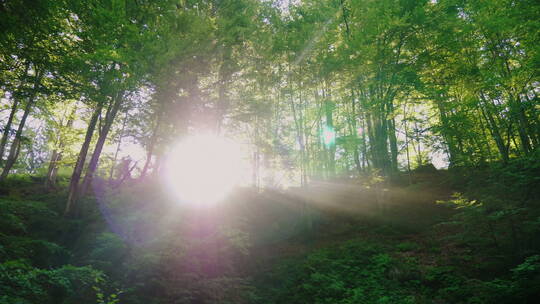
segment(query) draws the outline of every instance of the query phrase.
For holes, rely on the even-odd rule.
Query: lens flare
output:
[[[335,144],[336,133],[333,127],[328,126],[324,126],[321,136],[323,141],[324,145],[328,147]]]
[[[244,172],[241,146],[229,139],[211,134],[198,134],[184,139],[171,150],[167,157],[163,175],[165,183],[172,193],[183,203],[202,205],[214,204],[225,197],[233,188],[241,182]]]

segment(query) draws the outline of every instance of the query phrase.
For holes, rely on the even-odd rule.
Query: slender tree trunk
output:
[[[335,163],[335,157],[336,149],[335,138],[331,138],[327,143],[328,155],[328,173],[330,178],[334,178],[336,174]],[[330,101],[326,100],[324,103],[325,107],[326,125],[326,132],[332,132],[332,136],[335,136],[335,132],[333,120],[333,110],[334,104]]]
[[[536,149],[540,147],[540,116],[535,106],[535,102],[538,102],[538,98],[536,96],[532,100],[526,93],[522,95],[527,101],[528,105],[528,109],[531,114],[530,116],[529,114],[530,120],[528,123],[529,132],[534,148]]]
[[[503,161],[506,162],[509,160],[509,155],[508,150],[505,145],[499,129],[499,127],[489,110],[489,107],[484,97],[482,96],[483,103],[480,107],[481,112],[487,122],[489,126],[489,130],[496,144]]]
[[[163,110],[159,109],[160,112],[158,114],[156,124],[152,133],[152,137],[150,143],[148,147],[146,161],[141,173],[141,178],[145,177],[150,166],[155,147],[155,146],[157,142],[158,135],[161,124],[163,114]]]
[[[347,119],[349,127],[349,133],[354,141],[353,146],[353,160],[355,164],[357,170],[360,175],[362,172],[362,168],[360,160],[359,149],[358,139],[357,120],[356,101],[354,91],[351,87],[351,111],[347,115]]]
[[[366,126],[369,144],[369,154],[371,161],[372,168],[375,169],[379,168],[379,164],[376,149],[376,138],[375,140],[376,135],[374,129],[374,125],[371,113],[367,112],[368,113],[365,113],[366,122]],[[366,147],[366,151],[368,151],[367,148],[367,144]]]
[[[301,180],[301,185],[302,187],[306,186],[305,173],[305,150],[303,134],[302,128],[302,124],[300,120],[298,110],[294,102],[293,97],[294,96],[290,96],[290,104],[296,129],[298,144],[299,142],[300,150],[301,164],[300,168]]]
[[[59,167],[59,164],[63,157],[62,153],[60,152],[57,157],[55,163],[56,163],[52,170],[49,177],[48,176],[49,182],[49,186],[56,186],[57,179]]]
[[[390,163],[388,152],[388,144],[387,121],[383,114],[377,113],[374,118],[372,122],[374,130],[373,139],[370,138],[373,160],[373,166],[377,169],[381,170],[381,173],[385,175],[389,173]]]
[[[420,134],[417,122],[415,120],[415,135],[417,143],[417,147],[416,151],[417,153],[417,157],[418,167],[421,167],[423,164],[422,153],[421,149],[421,145]],[[414,148],[414,143],[413,146]]]
[[[114,171],[118,157],[118,156],[121,146],[124,134],[124,133],[128,118],[128,111],[126,111],[121,130],[119,136],[118,144],[117,145],[111,168],[109,175],[109,179],[110,183],[113,179],[114,173]]]
[[[477,108],[479,115],[477,115],[475,123],[477,123],[480,125],[480,129],[482,132],[482,137],[484,140],[482,141],[483,145],[481,146],[485,146],[487,153],[487,157],[488,161],[492,159],[493,159],[492,151],[489,142],[489,137],[487,133],[487,129],[481,114],[481,110]]]
[[[398,154],[397,139],[396,134],[395,119],[393,118],[389,120],[388,121],[388,131],[391,156],[391,171],[393,172],[397,172],[398,170]]]
[[[2,166],[5,149],[13,121],[16,111],[17,113],[18,99],[14,98],[13,104],[11,110],[8,120],[4,128],[4,129],[1,140],[0,141],[0,166]]]
[[[0,176],[0,181],[6,178],[13,165],[14,165],[18,157],[21,143],[22,135],[25,125],[27,118],[31,111],[36,99],[38,86],[42,75],[41,75],[40,71],[36,71],[36,74],[34,83],[33,90],[25,107],[23,115],[20,122],[13,141],[11,146],[10,151],[1,175]]]
[[[10,114],[6,123],[0,142],[0,166],[2,166],[5,149],[9,136],[10,130],[11,132],[11,127],[16,113],[18,109],[19,99],[12,96],[13,100],[12,108],[11,109]],[[27,74],[29,66],[28,63],[25,68],[25,70],[24,75],[28,75]]]
[[[391,117],[391,118],[387,120],[389,145],[390,147],[390,170],[393,174],[398,171],[398,148],[397,143],[396,130],[394,114],[394,105],[391,99],[388,103],[388,111],[387,115]]]
[[[517,126],[522,151],[526,154],[530,153],[532,149],[530,141],[528,134],[528,121],[522,105],[522,102],[512,96],[510,96],[511,101],[510,104],[513,105],[515,116],[517,116],[518,125]]]
[[[57,140],[57,149],[53,150],[47,174],[45,181],[45,186],[47,187],[56,186],[56,181],[59,164],[62,158],[62,154],[65,147],[65,143],[61,135],[58,135]],[[68,118],[65,128],[69,129],[72,127],[76,110],[76,107],[74,106]]]
[[[107,116],[106,116],[104,124],[102,128],[99,133],[99,136],[90,161],[80,190],[80,195],[85,195],[90,187],[94,175],[97,168],[100,156],[108,134],[123,100],[123,92],[118,92],[113,101],[113,103]]]
[[[366,123],[365,114],[361,113],[361,118],[360,116],[361,122],[361,128],[362,132],[361,137],[361,141],[362,161],[362,167],[363,173],[367,168],[368,172],[370,170],[368,158],[367,142],[366,133]]]
[[[48,168],[46,177],[45,182],[45,187],[50,187],[55,185],[55,179],[53,179],[53,172],[55,172],[55,168],[57,167],[57,163],[59,162],[61,158],[61,154],[59,153],[57,149],[54,149],[52,153],[50,162]]]
[[[258,191],[260,190],[260,153],[258,148],[257,146],[253,154],[253,176],[252,174],[253,184],[254,188]]]
[[[407,161],[407,170],[408,174],[409,184],[412,184],[412,178],[411,173],[412,175],[410,163],[409,141],[409,137],[407,123],[407,117],[406,104],[404,104],[403,109],[403,121],[405,140],[406,157]]]
[[[153,167],[152,174],[153,176],[157,176],[161,168],[163,155],[157,154],[155,156],[155,161]]]
[[[86,158],[91,141],[98,119],[101,114],[101,112],[103,105],[102,103],[98,103],[90,119],[84,141],[80,151],[72,174],[68,191],[68,197],[64,211],[64,215],[68,215],[73,214],[74,208],[75,203],[78,197],[79,180],[82,174]]]
[[[232,49],[229,47],[224,47],[223,52],[222,61],[219,72],[219,82],[218,93],[219,99],[217,107],[216,128],[218,135],[221,130],[223,122],[223,119],[227,112],[229,107],[230,103],[229,97],[227,93],[228,84],[231,78],[232,72],[230,67],[231,53]]]
[[[442,135],[445,141],[448,148],[449,160],[449,166],[451,167],[457,165],[459,154],[455,143],[454,138],[451,133],[452,127],[449,121],[448,114],[441,101],[437,99],[436,104],[439,111],[439,117],[442,124]]]
[[[513,120],[517,120],[517,129],[520,140],[521,149],[524,155],[529,154],[532,150],[530,139],[528,133],[530,129],[528,119],[526,115],[524,107],[515,88],[511,88],[508,93],[509,97],[508,104],[510,108],[510,115]],[[503,56],[503,67],[502,72],[508,77],[512,77],[512,70],[511,70],[508,56]],[[503,49],[498,50],[494,49],[492,52],[496,58],[501,56],[497,53]],[[500,36],[496,35],[497,42],[501,40]]]

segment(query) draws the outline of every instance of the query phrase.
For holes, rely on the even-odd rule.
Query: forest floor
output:
[[[367,241],[382,242],[410,245],[410,250],[403,255],[418,255],[428,264],[433,263],[434,257],[420,251],[433,244],[434,238],[444,237],[444,231],[438,231],[439,235],[434,235],[433,227],[437,224],[449,220],[456,210],[437,203],[437,202],[451,199],[453,191],[439,174],[415,174],[415,184],[410,185],[364,186],[359,181],[339,182],[315,182],[307,188],[296,188],[281,192],[266,194],[268,200],[273,201],[280,200],[280,203],[291,206],[304,216],[305,233],[275,242],[270,247],[266,244],[252,249],[252,254],[258,257],[253,270],[257,272],[285,258],[303,256],[316,250],[328,247],[338,246],[352,239],[363,239]],[[450,247],[445,252],[436,254],[450,254]]]
[[[180,203],[165,192],[157,180],[134,180],[118,188],[106,188],[81,202],[81,219],[62,218],[65,191],[49,191],[36,178],[11,179],[0,191],[0,206],[5,212],[0,230],[0,256],[5,275],[0,274],[0,286],[22,286],[0,289],[14,299],[38,299],[50,291],[50,303],[60,303],[68,294],[75,300],[79,293],[63,285],[67,294],[56,295],[49,286],[61,284],[52,280],[74,265],[81,275],[72,280],[87,281],[88,269],[102,271],[109,279],[99,287],[112,296],[122,289],[121,303],[195,303],[244,303],[248,304],[309,303],[341,304],[364,303],[442,304],[457,303],[528,303],[535,298],[540,282],[540,254],[522,245],[517,252],[512,232],[513,223],[522,223],[518,241],[533,246],[538,225],[534,223],[536,207],[512,209],[506,204],[499,209],[489,209],[475,203],[474,188],[490,195],[495,188],[486,188],[483,183],[489,182],[482,175],[464,184],[462,177],[446,171],[413,172],[393,182],[370,183],[367,179],[314,182],[304,188],[254,190],[238,189],[223,202],[209,208]],[[50,280],[33,282],[39,293],[29,293],[22,288],[30,275],[50,275]],[[82,303],[92,303],[87,293]],[[456,196],[459,191],[468,197]]]

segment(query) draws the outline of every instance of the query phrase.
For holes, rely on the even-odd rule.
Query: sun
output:
[[[180,202],[199,205],[207,205],[216,203],[223,199],[231,190],[241,182],[245,174],[245,170],[242,147],[233,141],[224,137],[208,133],[191,136],[183,139],[171,149],[167,156],[163,176],[166,186]]]

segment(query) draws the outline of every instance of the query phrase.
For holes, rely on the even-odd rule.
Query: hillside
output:
[[[257,192],[247,189],[239,189],[220,205],[212,207],[182,206],[170,199],[160,186],[149,181],[133,181],[119,189],[104,187],[104,191],[85,201],[85,207],[79,219],[66,219],[59,216],[65,191],[50,192],[39,185],[40,178],[19,177],[8,180],[8,188],[3,183],[1,236],[2,272],[2,303],[126,303],[532,303],[539,291],[540,265],[537,236],[540,224],[533,221],[539,215],[537,189],[526,206],[498,209],[488,198],[492,194],[488,189],[470,193],[466,188],[481,182],[477,176],[458,176],[458,172],[414,172],[411,177],[415,183],[408,185],[409,175],[397,182],[366,185],[366,179],[318,183],[306,188]],[[484,194],[484,206],[469,200],[479,193]]]

